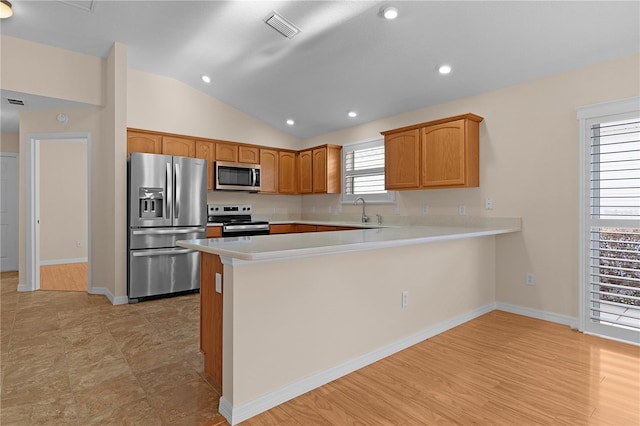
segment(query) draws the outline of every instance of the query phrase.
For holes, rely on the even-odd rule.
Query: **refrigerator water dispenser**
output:
[[[139,188],[139,218],[148,219],[159,218],[163,218],[164,192],[162,188]]]

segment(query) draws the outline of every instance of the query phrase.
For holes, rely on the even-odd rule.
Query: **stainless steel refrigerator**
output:
[[[140,153],[132,153],[128,160],[128,272],[127,285],[129,302],[134,303],[145,298],[169,295],[196,290],[200,289],[199,252],[175,246],[177,240],[206,238],[207,206],[207,160],[175,156]]]

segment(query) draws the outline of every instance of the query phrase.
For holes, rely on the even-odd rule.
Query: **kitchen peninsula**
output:
[[[402,226],[342,231],[179,241],[177,245],[201,251],[202,312],[201,337],[209,342],[216,326],[220,331],[215,347],[203,347],[206,362],[217,362],[219,371],[208,371],[221,388],[220,411],[233,425],[292,398],[491,310],[495,309],[495,237],[520,230],[518,219],[496,224],[479,226]],[[217,312],[209,299],[219,299]]]

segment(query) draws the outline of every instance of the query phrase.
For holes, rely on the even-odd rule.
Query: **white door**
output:
[[[0,265],[0,271],[18,271],[18,189],[19,185],[18,166],[18,154],[2,153],[0,159]]]

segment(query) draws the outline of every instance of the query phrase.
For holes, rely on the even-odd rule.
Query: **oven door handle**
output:
[[[269,229],[269,225],[226,225],[223,227],[223,231],[234,231],[255,230],[267,230]]]
[[[152,256],[171,255],[188,254],[196,251],[195,250],[189,249],[176,249],[160,250],[154,249],[156,250],[135,251],[131,252],[133,257],[147,257]]]

